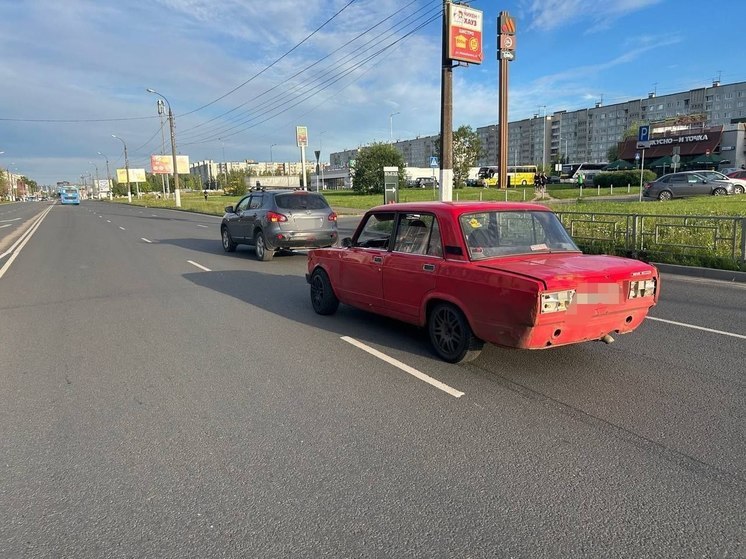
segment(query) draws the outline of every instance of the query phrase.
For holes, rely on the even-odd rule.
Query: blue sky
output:
[[[269,160],[282,161],[299,161],[294,135],[296,124],[308,126],[310,150],[320,149],[326,162],[330,153],[382,140],[403,139],[439,133],[441,0],[0,0],[0,152],[0,164],[46,185],[61,180],[78,181],[81,174],[105,172],[105,161],[97,152],[108,155],[112,169],[123,165],[122,144],[110,135],[117,134],[127,142],[131,166],[149,168],[149,155],[160,151],[161,135],[155,97],[144,90],[150,86],[167,97],[175,113],[178,151],[196,160]],[[454,128],[465,123],[475,128],[497,122],[496,16],[506,9],[517,20],[516,59],[510,63],[509,120],[529,117],[538,112],[576,109],[644,97],[654,89],[659,95],[709,85],[718,77],[724,83],[746,81],[742,26],[746,18],[746,1],[725,0],[715,3],[685,0],[484,0],[470,3],[484,12],[484,64],[454,69]],[[706,11],[717,6],[717,17],[713,20]]]

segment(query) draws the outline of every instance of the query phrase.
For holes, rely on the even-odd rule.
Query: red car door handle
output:
[[[378,264],[382,264],[383,260],[384,259],[380,256],[375,256],[372,258],[372,262]]]

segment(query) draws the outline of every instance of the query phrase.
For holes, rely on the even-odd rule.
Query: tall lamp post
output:
[[[112,137],[117,139],[121,141],[124,147],[125,164],[126,176],[128,195],[128,202],[131,203],[132,199],[130,179],[129,170],[128,155],[126,143],[124,140],[116,135],[112,134]]]
[[[166,102],[168,109],[168,115],[170,131],[172,154],[175,203],[176,207],[181,207],[180,195],[179,178],[177,167],[175,134],[174,129],[174,119],[172,110],[169,102],[166,97],[151,88],[147,88],[146,91],[154,94],[160,97]]]
[[[396,112],[390,113],[389,117],[390,119],[390,143],[393,143],[393,116],[400,114],[399,110]]]
[[[546,123],[547,119],[546,114],[546,105],[542,105],[538,107],[543,110],[543,126],[542,149],[542,172],[545,173],[546,171]]]
[[[110,176],[109,161],[107,156],[101,152],[99,150],[98,154],[104,157],[106,161],[107,175],[107,185],[109,197],[110,201],[111,200],[113,195],[112,192],[111,178]]]
[[[270,145],[270,154],[271,172],[273,177],[274,175],[274,167],[273,156],[273,152],[272,150],[274,146],[279,145],[275,143]]]

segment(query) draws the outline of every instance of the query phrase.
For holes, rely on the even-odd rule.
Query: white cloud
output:
[[[610,25],[616,20],[627,15],[645,9],[664,0],[531,0],[522,7],[528,12],[528,20],[531,21],[531,26],[542,30],[551,30],[574,24],[586,25],[588,31],[600,31]]]

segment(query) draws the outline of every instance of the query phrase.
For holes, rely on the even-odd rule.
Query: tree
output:
[[[227,182],[224,186],[224,194],[231,196],[241,196],[247,192],[247,187],[246,180],[249,172],[241,170],[231,170],[225,178]]]
[[[453,132],[452,149],[453,182],[455,188],[460,188],[465,186],[470,167],[476,166],[477,161],[484,155],[482,143],[476,132],[469,126],[461,126]],[[442,160],[440,136],[436,137],[435,151],[438,158]]]
[[[608,148],[607,153],[607,161],[611,162],[619,160],[620,152],[618,144],[615,144]]]
[[[476,132],[469,126],[461,125],[453,134],[453,144],[452,148],[453,158],[453,165],[454,187],[460,188],[465,186],[468,176],[470,167],[474,167],[483,154],[482,143]]]
[[[398,167],[399,188],[403,187],[405,183],[404,167],[405,163],[403,155],[394,147],[390,144],[376,143],[359,149],[351,174],[353,181],[353,189],[357,192],[361,193],[382,194],[384,187],[384,176],[383,167]]]

